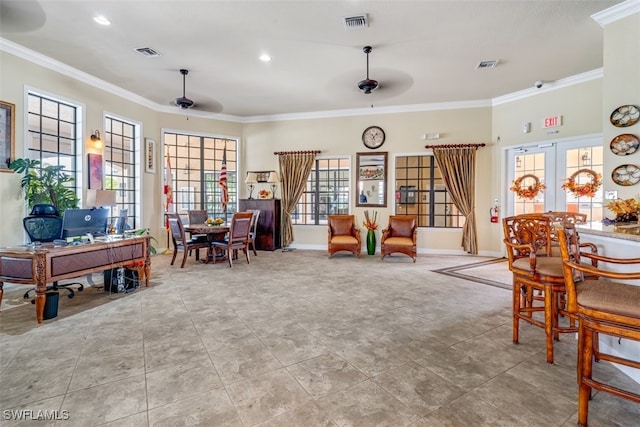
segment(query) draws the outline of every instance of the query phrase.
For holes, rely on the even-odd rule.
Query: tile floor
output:
[[[153,257],[151,287],[127,295],[109,295],[91,288],[71,300],[61,298],[59,317],[37,326],[31,304],[17,305],[0,313],[0,424],[8,426],[306,426],[574,426],[576,421],[575,340],[565,335],[556,347],[556,364],[545,364],[543,331],[530,325],[522,326],[520,345],[511,343],[510,291],[431,271],[479,260],[483,257],[419,256],[416,265],[402,255],[381,262],[378,256],[335,255],[330,261],[322,251],[294,251],[259,252],[249,265],[240,258],[231,270],[225,263],[203,265],[190,258],[185,269],[169,266],[170,256]],[[640,406],[598,392],[591,403],[590,426],[640,426]],[[610,365],[603,363],[597,365],[597,375],[616,377],[622,384],[640,388]],[[45,421],[16,420],[10,418],[35,416],[41,410],[65,419]]]

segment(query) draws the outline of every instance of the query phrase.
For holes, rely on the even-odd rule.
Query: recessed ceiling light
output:
[[[104,26],[108,26],[112,24],[111,23],[107,18],[102,15],[98,15],[93,18],[95,22],[99,24]]]
[[[260,55],[259,59],[264,62],[268,62],[271,61],[272,57],[267,54],[264,54]]]

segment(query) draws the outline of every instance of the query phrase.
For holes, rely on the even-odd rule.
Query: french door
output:
[[[603,216],[603,188],[598,189],[594,197],[583,196],[577,197],[562,189],[562,185],[568,177],[581,170],[588,169],[603,176],[603,146],[601,134],[527,146],[510,148],[507,152],[506,160],[507,188],[511,187],[515,179],[527,175],[534,175],[546,188],[532,199],[520,198],[512,191],[508,190],[505,207],[505,216],[550,211],[565,211],[586,213],[589,221],[600,221]],[[579,173],[576,177],[577,184],[583,184],[590,179],[589,174]]]

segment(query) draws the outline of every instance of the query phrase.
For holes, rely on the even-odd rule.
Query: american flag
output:
[[[222,161],[218,183],[221,188],[222,194],[221,200],[222,208],[222,213],[227,213],[227,206],[229,198],[228,194],[227,179],[226,154],[226,143],[224,148]]]

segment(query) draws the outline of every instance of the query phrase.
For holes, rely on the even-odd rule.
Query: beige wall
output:
[[[546,87],[529,96],[491,106],[405,113],[377,114],[374,107],[369,115],[361,116],[251,123],[240,123],[158,112],[6,53],[0,51],[0,100],[16,103],[16,154],[21,157],[24,152],[24,91],[28,87],[84,104],[86,117],[85,141],[93,129],[102,129],[103,114],[108,113],[143,123],[143,137],[154,138],[158,143],[158,174],[143,173],[143,191],[142,224],[150,228],[162,246],[166,241],[162,223],[162,158],[161,130],[167,129],[240,138],[240,171],[279,169],[274,151],[316,149],[321,150],[323,156],[348,155],[354,170],[356,153],[368,151],[361,143],[362,130],[376,124],[385,130],[388,139],[379,151],[388,151],[391,171],[395,155],[423,153],[426,142],[419,137],[426,133],[439,132],[442,138],[435,143],[488,143],[478,153],[476,208],[478,224],[478,246],[481,254],[496,255],[502,253],[501,226],[489,223],[489,209],[496,198],[502,201],[507,191],[504,174],[504,147],[550,141],[560,138],[603,133],[603,143],[607,145],[611,138],[622,132],[608,123],[609,113],[619,105],[640,102],[640,13],[607,26],[605,33],[605,79],[599,78],[561,88]],[[24,210],[18,175],[0,172],[0,196],[4,202],[0,213],[0,246],[21,244],[24,237],[21,225]],[[461,230],[421,229],[419,233],[419,251],[423,253],[461,253]],[[294,246],[320,249],[326,247],[326,229],[322,226],[301,226],[295,228]],[[543,117],[563,115],[563,125],[555,135],[548,135],[539,123]],[[393,176],[389,177],[388,189],[388,208],[379,210],[379,221],[382,227],[393,210]],[[638,193],[637,189],[615,186],[609,177],[605,176],[605,189],[616,188],[622,197],[630,197]],[[611,170],[624,160],[609,153],[606,149],[605,170]],[[350,207],[360,222],[363,218],[363,208],[356,208],[354,197]],[[523,122],[532,122],[532,131],[526,135],[522,131]],[[240,185],[240,198],[247,196],[246,186]],[[351,178],[355,187],[355,171]],[[93,150],[87,144],[87,153]]]

